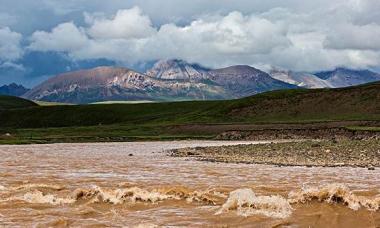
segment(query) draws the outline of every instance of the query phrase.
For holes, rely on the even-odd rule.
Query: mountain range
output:
[[[148,76],[126,68],[104,67],[98,67],[90,70],[84,70],[62,74],[49,79],[26,93],[23,97],[33,100],[37,100],[72,103],[90,103],[104,101],[142,101],[189,100],[222,99],[230,97],[222,87],[216,84],[196,83],[180,80],[167,80]]]
[[[18,96],[22,96],[23,95],[30,90],[21,85],[19,85],[15,83],[10,83],[12,84],[0,86],[0,95]]]
[[[99,67],[92,69],[72,72],[61,74],[51,78],[24,94],[24,97],[33,100],[39,100],[56,102],[75,103],[90,103],[104,101],[140,101],[197,100],[211,100],[230,99],[243,97],[267,91],[284,89],[297,88],[297,86],[283,82],[273,78],[269,74],[249,66],[235,66],[214,70],[208,69],[196,64],[190,64],[181,60],[168,60],[158,62],[150,69],[144,73],[140,73],[130,69],[125,68],[107,67]]]
[[[271,69],[269,73],[273,78],[292,84],[296,85],[300,87],[313,89],[314,88],[333,88],[332,84],[328,81],[321,78],[311,73],[303,72],[295,72],[287,70],[282,70],[274,68],[272,69]],[[337,86],[340,87],[345,87],[343,86]]]
[[[240,98],[268,91],[285,89],[302,88],[332,88],[352,86],[380,80],[380,74],[366,70],[354,70],[343,68],[338,68],[332,71],[318,72],[319,73],[297,72],[274,68],[267,73],[253,67],[245,65],[239,65],[218,69],[210,69],[197,64],[191,64],[181,60],[171,59],[173,60],[160,60],[144,73],[140,73],[131,69],[118,67],[102,67],[65,73],[53,77],[23,94],[24,99],[71,103],[90,103],[104,101],[147,101],[212,100]]]
[[[380,74],[367,70],[357,70],[342,68],[337,68],[332,71],[326,71],[314,73],[302,72],[296,72],[285,70],[280,70],[275,68],[270,71],[270,75],[274,78],[292,84],[297,85],[301,87],[308,88],[337,88],[353,86],[372,82],[380,80]]]
[[[343,87],[353,86],[369,82],[379,81],[380,79],[380,74],[366,70],[352,70],[344,68],[337,68],[336,70],[332,71],[327,71],[314,74],[321,79],[327,82],[328,82],[329,86],[334,88]]]

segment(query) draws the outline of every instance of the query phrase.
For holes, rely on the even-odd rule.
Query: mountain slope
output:
[[[107,101],[128,100],[132,101],[137,100],[150,100],[154,101],[171,100],[181,100],[192,99],[196,100],[209,99],[222,99],[227,96],[224,92],[223,88],[217,86],[200,83],[194,84],[187,82],[168,81],[150,77],[126,68],[102,67],[97,68],[67,73],[59,75],[48,80],[25,94],[25,98],[36,100],[73,103],[89,103],[103,101]]]
[[[13,83],[12,83],[8,85],[4,85],[0,87],[0,95],[18,96],[21,96],[30,90],[24,87],[24,86]]]
[[[0,110],[16,109],[27,108],[38,106],[37,104],[31,101],[17,97],[12,96],[0,95]]]
[[[344,87],[358,85],[376,81],[380,81],[380,74],[367,70],[355,70],[343,68],[337,68],[336,70],[330,71],[321,72],[314,74],[318,77],[324,80],[330,84],[331,86],[336,88],[340,87]]]
[[[301,87],[306,88],[330,88],[332,87],[329,82],[326,81],[312,74],[304,72],[295,72],[287,70],[272,69],[269,73],[271,77],[281,81]]]
[[[295,119],[302,120],[313,120],[317,121],[330,120],[380,120],[380,102],[375,102],[380,100],[380,82],[375,82],[358,86],[341,88],[327,89],[319,89],[309,90],[305,89],[277,91],[259,94],[255,96],[242,99],[229,106],[228,115],[235,116],[239,119],[244,120],[265,121],[269,119],[276,121],[291,121]]]
[[[209,78],[208,77],[208,73],[209,69],[203,67],[197,64],[190,64],[182,60],[173,59],[171,60],[161,60],[154,64],[153,68],[146,72],[146,75],[157,78],[161,79],[174,80],[199,81]]]
[[[243,65],[238,65],[225,68],[209,71],[210,76],[210,80],[211,80],[229,90],[234,96],[238,97],[242,97],[249,96],[259,93],[275,90],[297,88],[297,86],[286,83],[275,79],[271,77],[266,73],[255,68],[249,66]]]

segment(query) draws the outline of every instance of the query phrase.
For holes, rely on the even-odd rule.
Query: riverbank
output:
[[[303,139],[380,139],[380,121],[331,121],[311,122],[293,123],[275,123],[247,124],[228,123],[190,124],[125,124],[105,125],[74,127],[40,128],[32,128],[0,129],[0,144],[40,144],[65,143],[117,142],[140,141],[195,140],[244,140],[249,141]]]
[[[370,139],[368,140],[332,140],[314,141],[290,142],[251,145],[224,146],[216,147],[205,147],[176,149],[168,152],[171,156],[178,157],[188,157],[203,161],[233,163],[260,164],[268,164],[284,166],[314,166],[337,167],[341,166],[362,167],[366,167],[373,170],[376,167],[380,167],[380,139]]]

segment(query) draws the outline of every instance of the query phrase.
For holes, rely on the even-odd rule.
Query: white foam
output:
[[[304,188],[300,191],[294,192],[289,192],[289,201],[292,203],[304,203],[309,202],[313,200],[332,204],[336,203],[340,203],[348,207],[353,210],[357,210],[363,207],[367,209],[372,211],[376,211],[380,209],[380,197],[370,199],[366,197],[360,196],[355,195],[347,186],[340,184],[331,184],[326,186],[318,187],[314,187]]]
[[[98,187],[97,186],[94,190],[85,192],[86,197],[95,197],[91,202],[101,202],[115,204],[121,204],[125,202],[129,202],[134,203],[138,201],[155,203],[159,201],[165,200],[170,198],[174,198],[174,197],[160,193],[156,191],[149,191],[136,187],[129,188],[123,189],[117,189],[113,190],[105,189]],[[77,195],[78,198],[78,194]]]
[[[29,192],[23,195],[22,197],[16,199],[22,200],[29,203],[40,204],[48,204],[55,205],[66,204],[70,204],[75,202],[75,200],[67,198],[61,198],[50,194],[46,194],[46,195],[39,191],[32,191],[34,192]]]
[[[239,215],[244,216],[248,216],[257,214],[275,218],[284,218],[289,217],[292,213],[292,208],[288,201],[284,198],[280,196],[256,196],[254,192],[250,189],[238,189],[231,192],[227,200],[216,214],[220,214],[227,211],[232,210],[236,210]]]

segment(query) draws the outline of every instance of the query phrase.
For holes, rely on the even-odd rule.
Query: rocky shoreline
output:
[[[235,146],[207,147],[190,148],[178,149],[169,151],[170,156],[181,157],[188,157],[203,161],[216,162],[236,163],[257,164],[267,164],[283,166],[313,166],[336,167],[344,166],[357,167],[365,167],[369,169],[373,169],[380,166],[380,139],[372,139],[370,140],[331,140],[290,142],[286,142],[263,144],[239,145]]]

